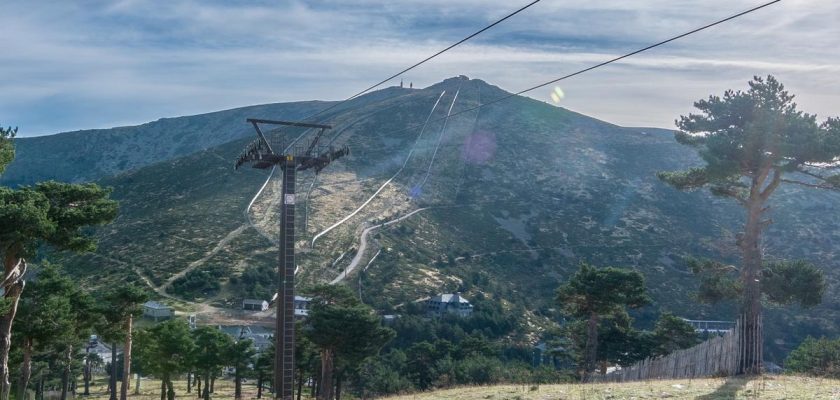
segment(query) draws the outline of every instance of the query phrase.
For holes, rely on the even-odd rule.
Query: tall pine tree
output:
[[[556,300],[565,312],[576,318],[587,320],[587,338],[584,351],[583,374],[584,381],[595,370],[598,352],[598,330],[601,318],[623,312],[628,308],[637,308],[648,304],[651,300],[647,294],[643,275],[636,271],[611,267],[605,268],[598,268],[582,263],[578,271],[565,284],[558,288]]]
[[[840,174],[830,174],[840,156],[840,118],[830,118],[821,123],[817,122],[816,116],[799,111],[792,95],[772,75],[766,78],[756,77],[750,82],[748,91],[726,91],[722,97],[711,96],[694,104],[701,113],[682,116],[676,123],[680,130],[675,136],[678,142],[695,148],[704,162],[703,166],[683,171],[658,173],[659,178],[680,190],[707,188],[715,195],[732,199],[745,209],[744,230],[736,240],[741,252],[740,278],[743,290],[742,311],[745,317],[744,330],[748,352],[739,368],[740,373],[759,373],[761,365],[760,349],[763,343],[761,331],[758,325],[762,313],[761,298],[762,257],[761,242],[762,231],[773,221],[767,216],[769,199],[782,183],[817,189],[840,189]],[[754,344],[754,337],[761,342]]]

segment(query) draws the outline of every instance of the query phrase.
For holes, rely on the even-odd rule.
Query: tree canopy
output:
[[[167,395],[170,400],[175,398],[175,394],[172,379],[183,373],[188,372],[193,363],[196,347],[188,325],[184,320],[172,319],[156,325],[146,330],[137,332],[136,337],[137,350],[135,357],[144,373],[152,375],[161,379],[167,388]]]
[[[593,314],[600,315],[605,315],[620,311],[626,307],[637,308],[648,304],[652,301],[647,294],[643,275],[637,271],[613,267],[597,268],[583,262],[576,273],[563,285],[557,291],[557,301],[567,313],[574,317],[587,318]]]
[[[680,189],[692,189],[708,187],[714,194],[733,198],[743,205],[748,201],[750,186],[740,178],[765,180],[770,173],[771,180],[760,194],[766,197],[782,182],[805,186],[836,189],[840,188],[840,175],[820,173],[831,170],[840,155],[840,118],[830,118],[818,124],[816,116],[799,111],[793,97],[775,77],[754,77],[747,91],[727,90],[722,97],[713,95],[694,104],[700,113],[681,116],[677,123],[680,130],[676,135],[678,142],[696,148],[706,165],[685,171],[659,173],[660,178]],[[783,178],[788,172],[793,176]]]
[[[0,125],[0,175],[4,172],[7,165],[14,159],[15,153],[14,145],[12,140],[15,136],[19,128],[4,128]]]
[[[594,370],[596,361],[598,357],[598,328],[601,317],[612,316],[625,312],[626,308],[636,308],[649,304],[651,300],[647,293],[643,275],[637,271],[612,267],[602,268],[596,268],[585,263],[581,263],[579,269],[565,284],[558,288],[556,300],[566,313],[573,317],[587,320],[587,330],[583,364],[583,374],[585,380],[587,374]]]
[[[16,190],[0,186],[0,250],[8,251],[14,247],[32,250],[34,246],[42,243],[51,245],[59,249],[75,251],[95,251],[95,240],[81,230],[86,227],[106,224],[116,217],[117,203],[109,198],[110,190],[102,188],[95,184],[71,184],[49,181]]]
[[[228,365],[226,358],[229,350],[233,344],[233,339],[229,336],[218,329],[211,326],[204,326],[196,329],[192,332],[195,344],[194,363],[196,370],[203,374],[205,383],[202,396],[205,400],[209,400],[210,396],[210,380],[219,374],[223,366]]]
[[[763,283],[761,287],[764,299],[778,305],[787,305],[796,303],[805,308],[813,307],[821,303],[827,286],[825,274],[821,269],[803,260],[775,261],[766,263],[762,270],[760,279]],[[687,262],[690,268],[700,281],[696,295],[699,301],[710,304],[714,304],[724,301],[735,300],[743,295],[743,285],[739,278],[741,273],[738,267],[711,260],[689,258]]]
[[[747,211],[743,232],[739,234],[736,242],[741,251],[740,279],[742,294],[742,311],[748,322],[742,326],[747,338],[745,360],[739,367],[739,371],[745,373],[759,373],[761,369],[761,345],[751,341],[764,341],[758,324],[762,311],[762,292],[763,269],[762,233],[773,220],[768,217],[770,197],[783,183],[805,187],[836,190],[840,189],[840,174],[835,173],[840,164],[840,118],[829,118],[818,124],[816,116],[799,111],[793,97],[773,75],[766,78],[754,77],[746,91],[727,90],[722,97],[714,95],[694,103],[700,113],[681,116],[677,123],[680,130],[675,136],[678,142],[695,148],[705,164],[685,171],[659,172],[658,177],[678,189],[689,190],[708,188],[712,194],[733,199]],[[722,286],[718,289],[733,289]]]
[[[327,383],[318,398],[331,398],[334,388],[329,382],[333,382],[333,373],[338,372],[337,386],[340,390],[342,371],[333,371],[337,365],[348,367],[360,364],[363,359],[376,353],[395,336],[394,331],[381,326],[379,318],[370,308],[360,303],[349,289],[343,286],[331,285],[321,285],[309,291],[313,297],[306,333],[310,341],[320,348],[322,359],[322,370],[321,381]]]

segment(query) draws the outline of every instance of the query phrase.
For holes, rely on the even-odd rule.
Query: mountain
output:
[[[329,106],[331,102],[309,102],[282,103],[253,106],[192,116],[162,119],[141,125],[104,129],[84,130],[37,137],[20,138],[15,141],[17,154],[16,159],[0,179],[0,185],[26,185],[49,179],[72,182],[91,181],[189,154],[240,138],[251,133],[243,122],[246,117],[263,118],[282,116],[292,119],[304,117]]]
[[[659,182],[654,173],[700,164],[694,152],[674,142],[672,131],[621,127],[531,99],[518,97],[474,109],[509,94],[485,82],[460,76],[423,89],[390,88],[363,96],[336,109],[324,119],[335,127],[324,136],[336,146],[349,145],[352,154],[331,164],[317,178],[310,172],[298,174],[298,262],[301,285],[331,281],[353,264],[347,281],[368,303],[389,312],[433,293],[459,291],[467,297],[494,298],[521,321],[521,340],[534,337],[549,321],[558,319],[553,292],[581,261],[634,268],[644,273],[656,304],[633,314],[641,324],[648,324],[664,309],[690,319],[735,319],[734,305],[712,307],[696,304],[691,294],[698,284],[681,260],[687,255],[711,257],[732,263],[738,260],[733,240],[744,218],[737,205],[702,192],[682,193]],[[208,126],[226,126],[230,135],[217,134],[218,145],[181,150],[189,155],[168,158],[137,130],[131,160],[149,152],[162,161],[98,180],[111,187],[122,208],[116,222],[97,231],[101,244],[95,255],[65,256],[64,262],[88,284],[95,287],[119,280],[132,280],[156,288],[161,295],[180,297],[184,307],[200,311],[208,306],[233,307],[244,297],[270,295],[272,269],[276,262],[277,179],[274,175],[249,207],[269,172],[231,169],[233,161],[252,136],[244,117],[274,117],[268,108],[235,109],[229,122],[217,113],[185,118],[183,125],[170,125],[168,137],[200,137]],[[840,233],[840,216],[830,211],[840,198],[837,194],[784,187],[772,201],[774,223],[766,233],[766,252],[769,258],[806,258],[825,270],[830,286],[823,304],[811,310],[769,307],[766,321],[771,357],[777,358],[808,335],[840,333],[839,273],[833,265]],[[121,165],[106,153],[89,153],[88,165]],[[95,174],[76,172],[73,179],[99,176],[140,162],[130,161],[123,167],[98,168]],[[124,128],[96,133],[103,137],[119,136]],[[57,140],[66,135],[80,141],[84,134],[64,134],[42,140]],[[34,162],[21,150],[17,163]],[[290,139],[303,132],[293,129],[284,132]],[[327,228],[346,218],[346,222],[325,233]],[[29,181],[41,178],[33,171]]]

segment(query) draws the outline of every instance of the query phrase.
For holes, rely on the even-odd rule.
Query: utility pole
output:
[[[293,400],[295,337],[294,302],[295,260],[295,183],[297,171],[314,168],[316,175],[332,161],[350,153],[347,146],[337,150],[330,147],[318,146],[318,142],[323,133],[332,127],[327,125],[258,119],[246,119],[255,128],[258,138],[247,146],[235,163],[235,170],[244,164],[250,164],[253,168],[264,169],[277,166],[282,172],[281,199],[278,277],[279,285],[277,293],[279,297],[275,303],[276,309],[275,342],[274,399]],[[288,127],[300,127],[320,130],[308,145],[298,145],[295,140],[287,144],[281,137],[271,141],[261,131],[260,124]]]

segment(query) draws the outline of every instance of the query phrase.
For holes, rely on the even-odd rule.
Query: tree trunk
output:
[[[192,374],[193,373],[189,372],[187,374],[187,393],[191,393],[192,387]]]
[[[260,373],[258,373],[257,380],[257,398],[261,400],[262,395],[263,375]]]
[[[72,353],[72,345],[67,347],[65,358],[65,365],[63,371],[61,380],[62,384],[60,400],[66,400],[67,398],[71,375]]]
[[[23,343],[23,359],[21,367],[21,373],[18,384],[18,392],[17,397],[19,400],[23,400],[31,377],[31,368],[33,344],[32,338],[26,337]]]
[[[317,399],[320,400],[334,400],[334,395],[333,374],[334,370],[333,361],[333,353],[332,349],[322,349],[320,353],[321,357],[321,367],[320,390]]]
[[[738,369],[738,374],[760,374],[762,362],[763,333],[760,328],[762,310],[761,299],[761,280],[762,265],[761,234],[766,222],[762,220],[765,210],[764,206],[769,196],[775,189],[779,183],[780,173],[774,170],[772,180],[765,189],[764,184],[771,170],[767,169],[759,173],[752,179],[750,193],[745,205],[747,214],[743,235],[739,244],[742,254],[741,280],[743,285],[744,295],[742,306],[742,314],[744,318],[741,335],[744,351],[742,351]]]
[[[336,400],[340,400],[341,396],[341,389],[342,379],[340,375],[336,377],[335,390],[335,398]]]
[[[141,377],[140,373],[137,373],[135,379],[135,388],[134,393],[135,395],[139,395],[140,393],[140,383]]]
[[[131,371],[132,335],[133,316],[129,314],[125,325],[126,333],[124,348],[124,353],[123,374],[120,389],[120,400],[127,400],[128,390],[130,383]]]
[[[0,282],[5,282],[6,286],[3,288],[5,292],[3,296],[5,300],[9,302],[10,307],[8,311],[5,315],[0,316],[0,400],[8,400],[10,395],[10,388],[8,362],[8,358],[11,345],[11,333],[14,318],[16,314],[19,300],[24,287],[24,282],[21,276],[14,278],[12,274],[21,274],[25,269],[25,261],[17,256],[22,249],[18,244],[5,249],[3,278]]]
[[[210,378],[209,392],[211,393],[215,393],[214,391],[215,381],[216,377],[213,374]]]
[[[202,380],[200,375],[196,374],[195,379],[197,397],[200,398],[202,397]]]
[[[83,396],[90,396],[90,382],[92,375],[92,370],[91,372],[92,367],[90,359],[89,346],[86,346],[86,350],[85,361],[83,372],[84,384],[84,391]]]
[[[111,370],[109,382],[109,389],[110,393],[109,400],[117,400],[117,388],[116,384],[117,374],[117,348],[116,343],[112,343],[111,356]]]
[[[235,369],[234,373],[235,387],[235,391],[234,396],[235,400],[241,400],[242,396],[241,395],[241,383],[240,368],[237,366]]]
[[[166,400],[166,384],[165,379],[161,379],[161,385],[160,396],[160,400]]]
[[[206,400],[210,400],[210,384],[211,380],[209,371],[205,373],[204,386],[203,399]]]
[[[297,391],[297,400],[301,400],[303,386],[304,370],[305,369],[301,368],[299,370],[298,380]]]
[[[587,338],[584,355],[585,355],[584,362],[584,375],[583,377],[584,381],[588,381],[589,376],[596,369],[597,348],[598,332],[598,314],[592,313],[589,318],[587,324]]]
[[[167,400],[174,400],[175,398],[175,393],[173,384],[171,380],[172,379],[168,377],[166,381],[167,393]]]
[[[39,381],[36,388],[36,399],[38,400],[42,400],[44,397],[44,387],[45,383],[44,374],[42,370],[39,375]]]

